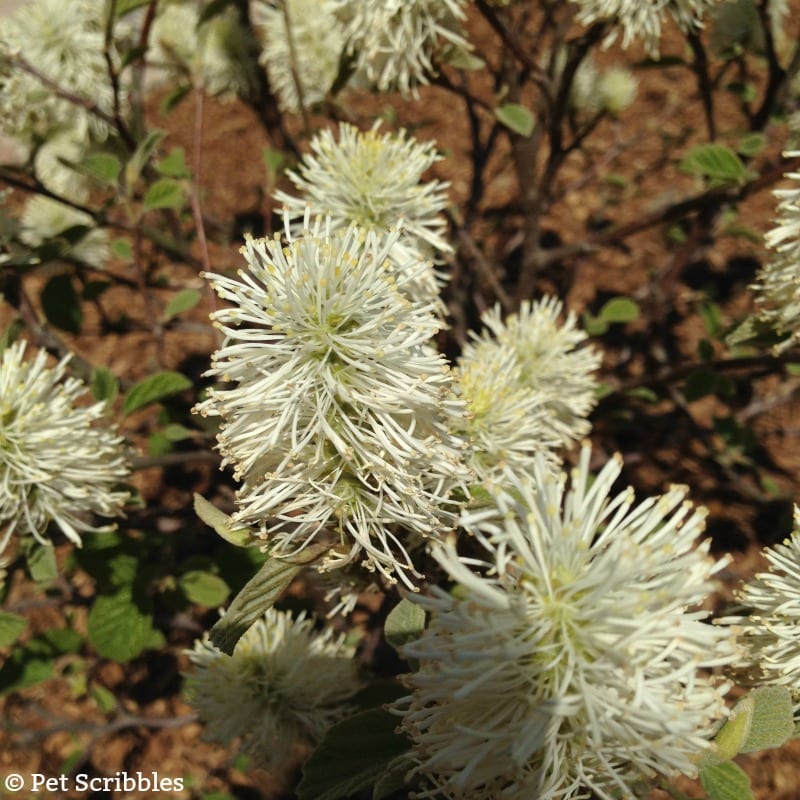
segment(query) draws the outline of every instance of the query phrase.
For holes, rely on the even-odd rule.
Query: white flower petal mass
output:
[[[96,105],[109,114],[113,105],[113,96],[105,53],[105,17],[104,4],[93,0],[28,0],[3,22],[0,44],[13,56],[19,55],[48,81],[52,81],[62,89]],[[14,67],[9,73],[0,76],[0,129],[13,136],[46,135],[51,128],[59,126],[72,129],[78,137],[85,138],[90,134],[102,139],[108,134],[108,124],[81,104],[58,96],[47,88],[39,78],[19,67]]]
[[[243,750],[260,766],[275,770],[285,768],[292,757],[302,754],[302,749],[317,743],[328,728],[352,710],[349,700],[362,688],[354,658],[354,648],[346,644],[343,635],[335,636],[331,627],[315,632],[313,620],[301,615],[294,620],[288,612],[270,609],[240,639],[230,657],[205,640],[197,642],[187,654],[195,668],[186,677],[186,691],[189,702],[197,709],[209,739],[226,744],[241,737]]]
[[[697,544],[705,515],[685,501],[686,489],[674,486],[664,495],[636,504],[632,489],[611,494],[622,465],[618,457],[609,461],[592,482],[589,446],[585,446],[567,489],[565,474],[555,478],[542,458],[527,479],[509,474],[505,491],[496,490],[496,507],[463,512],[462,523],[485,550],[483,557],[460,557],[452,540],[433,549],[435,557],[459,587],[451,593],[434,586],[429,596],[411,597],[432,615],[423,635],[402,647],[403,657],[419,660],[419,670],[404,677],[412,694],[396,704],[403,731],[411,738],[416,769],[430,789],[418,796],[484,800],[567,800],[594,796],[605,799],[634,796],[638,782],[656,775],[697,774],[696,758],[708,749],[714,725],[727,714],[723,696],[728,686],[703,671],[733,662],[738,652],[730,631],[703,622],[708,613],[698,609],[714,588],[712,577],[727,562],[708,559],[708,541]]]
[[[467,359],[484,349],[510,349],[515,355],[519,373],[518,383],[535,393],[547,412],[542,422],[543,442],[551,447],[565,446],[588,434],[590,426],[586,418],[596,403],[597,382],[593,374],[600,365],[602,354],[593,347],[581,346],[588,337],[578,326],[576,315],[572,311],[560,322],[564,304],[555,296],[547,296],[536,302],[523,302],[518,312],[503,319],[498,305],[483,315],[482,320],[487,329],[465,353]],[[489,355],[484,353],[482,357],[485,361]]]
[[[261,33],[263,41],[260,63],[265,67],[271,87],[277,95],[280,107],[285,111],[298,112],[302,106],[309,107],[323,100],[330,89],[339,71],[339,65],[345,46],[345,32],[336,15],[336,0],[287,0],[277,3],[266,0],[253,0],[251,6],[254,25]],[[290,25],[287,31],[287,17]]]
[[[789,172],[785,176],[796,183],[792,188],[776,190],[774,194],[780,201],[778,206],[779,218],[776,227],[765,235],[765,243],[773,251],[773,255],[760,271],[755,286],[760,318],[773,325],[780,334],[788,334],[788,338],[778,346],[779,351],[796,343],[800,337],[800,172]],[[800,151],[790,151],[783,154],[787,158],[800,157]]]
[[[80,533],[106,530],[88,523],[85,517],[94,514],[106,517],[118,517],[129,494],[117,487],[129,474],[123,441],[111,428],[94,425],[105,416],[105,404],[74,405],[88,390],[78,379],[64,377],[67,358],[51,369],[46,366],[47,354],[41,349],[32,361],[24,361],[25,343],[19,342],[6,347],[0,358],[0,552],[5,548],[12,534],[32,535],[42,544],[48,544],[45,534],[48,523],[53,520],[71,541],[80,546]]]
[[[377,124],[369,131],[359,131],[354,125],[340,124],[338,141],[328,128],[315,135],[310,144],[311,152],[304,157],[296,171],[289,171],[288,176],[298,191],[299,198],[280,191],[275,196],[292,217],[302,219],[309,205],[315,213],[330,216],[335,228],[344,227],[354,223],[365,229],[385,233],[399,227],[399,234],[391,252],[392,258],[400,268],[410,265],[418,271],[419,277],[409,285],[409,291],[421,299],[434,299],[441,286],[432,267],[420,269],[418,263],[452,251],[445,237],[447,222],[441,213],[448,203],[447,184],[436,180],[422,181],[423,174],[440,159],[433,142],[417,142],[403,130],[396,133],[380,133]]]
[[[461,24],[465,17],[466,0],[335,0],[339,16],[345,21],[348,52],[356,59],[357,69],[381,92],[397,90],[406,95],[414,91],[419,84],[427,84],[429,75],[435,72],[434,57],[437,48],[444,43],[465,47],[470,47],[461,32]]]
[[[278,238],[247,241],[242,251],[249,267],[235,278],[207,275],[219,296],[235,305],[212,315],[226,337],[208,372],[223,381],[196,410],[223,418],[218,447],[242,483],[234,522],[257,528],[275,555],[293,555],[334,533],[338,542],[328,553],[327,567],[340,567],[359,559],[391,580],[406,580],[414,571],[409,551],[427,537],[439,538],[448,518],[453,525],[455,508],[447,498],[465,477],[461,443],[449,435],[454,416],[463,415],[463,405],[450,398],[451,376],[446,360],[429,345],[440,326],[431,304],[411,301],[401,292],[414,273],[397,271],[389,256],[397,235],[385,237],[352,226],[334,231],[330,219],[318,219],[314,227],[294,239],[287,219],[286,245]]]
[[[603,20],[622,30],[622,46],[627,48],[634,39],[641,39],[652,53],[657,53],[664,17],[671,16],[683,31],[696,30],[701,27],[704,14],[718,3],[718,0],[573,0],[578,9],[577,20],[586,26]],[[616,35],[615,29],[608,41],[613,41]]]
[[[735,671],[736,677],[750,684],[760,685],[764,684],[784,686],[792,690],[796,705],[795,712],[800,711],[800,508],[794,507],[794,531],[788,539],[764,552],[770,566],[768,571],[759,573],[738,593],[738,602],[748,610],[747,616],[727,617],[722,623],[740,626],[742,631],[740,638],[748,653],[744,668]]]

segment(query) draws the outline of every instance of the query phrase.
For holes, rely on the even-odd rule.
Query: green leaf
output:
[[[0,647],[7,647],[13,644],[21,634],[27,628],[27,622],[25,618],[18,615],[6,612],[0,611]]]
[[[386,640],[393,648],[397,649],[410,641],[417,639],[425,629],[425,613],[421,606],[413,602],[407,598],[403,598],[392,610],[386,618],[384,631]]]
[[[94,368],[92,372],[90,386],[93,397],[98,401],[104,401],[111,404],[118,394],[118,383],[116,378],[112,372],[105,367],[100,366]]]
[[[50,545],[42,545],[32,540],[27,547],[26,556],[28,569],[34,581],[38,583],[48,583],[55,580],[58,576],[58,571],[54,548]]]
[[[486,66],[485,61],[475,55],[466,47],[455,45],[451,45],[443,49],[441,54],[442,60],[457,69],[468,71],[472,71],[482,69]]]
[[[183,101],[189,94],[192,88],[191,83],[184,83],[177,86],[173,89],[169,91],[162,101],[160,107],[160,114],[167,115]]]
[[[184,391],[192,386],[191,381],[185,376],[175,371],[161,371],[135,384],[126,395],[122,412],[127,415],[148,405]]]
[[[270,180],[275,181],[286,163],[286,158],[282,151],[266,146],[262,152],[262,157]]]
[[[626,391],[627,396],[640,400],[647,403],[653,403],[658,402],[659,398],[658,394],[648,387],[635,387]]]
[[[700,774],[700,781],[703,788],[711,800],[754,800],[750,785],[750,780],[746,774],[738,765],[731,761],[727,761],[705,767]]]
[[[195,492],[194,497],[194,509],[196,514],[205,524],[214,529],[217,534],[230,543],[240,547],[246,546],[252,543],[252,537],[248,529],[235,529],[230,523],[230,518],[200,495]]]
[[[533,115],[525,106],[514,103],[509,103],[501,106],[495,109],[494,113],[499,122],[515,133],[526,138],[532,135],[535,125],[535,121]]]
[[[185,160],[185,149],[182,147],[177,147],[172,149],[168,155],[155,164],[155,168],[158,173],[166,177],[175,178],[188,178],[191,174]]]
[[[763,133],[757,132],[747,134],[740,139],[737,144],[737,148],[738,153],[745,157],[749,158],[755,156],[765,148],[767,143],[767,138]]]
[[[43,655],[35,648],[25,647],[13,649],[11,656],[5,661],[0,669],[0,696],[14,692],[49,679],[53,675],[54,665],[52,657],[48,655]]]
[[[163,646],[163,636],[154,628],[151,614],[145,612],[133,598],[131,588],[127,587],[112,595],[101,595],[96,598],[88,616],[88,637],[90,642],[101,657],[120,662],[126,662],[136,657],[145,649]]]
[[[171,319],[177,315],[193,308],[199,303],[202,297],[202,293],[198,290],[194,289],[186,289],[180,291],[170,300],[165,309],[162,320],[165,322]]]
[[[83,319],[80,299],[74,287],[70,276],[66,274],[60,274],[52,277],[43,288],[41,293],[40,298],[45,315],[50,323],[60,329],[73,334],[80,334]]]
[[[128,187],[133,187],[161,141],[166,135],[166,131],[155,129],[148,133],[146,137],[139,144],[126,166],[125,171],[125,179]]]
[[[14,318],[7,326],[0,337],[0,355],[9,346],[15,342],[24,328],[24,323],[21,318]]]
[[[90,688],[89,693],[94,700],[98,708],[102,713],[107,714],[113,712],[117,707],[117,702],[114,693],[104,686],[96,684]]]
[[[273,606],[303,566],[312,562],[329,549],[327,545],[311,545],[303,549],[304,563],[291,563],[275,558],[270,559],[260,568],[256,574],[239,592],[224,615],[212,628],[209,634],[211,642],[224,653],[231,655],[238,641],[263,613]]]
[[[113,240],[112,247],[112,251],[115,256],[125,261],[130,261],[133,257],[133,251],[130,243],[127,239],[120,238]]]
[[[607,301],[602,307],[598,315],[599,319],[607,323],[625,323],[633,321],[639,317],[639,308],[636,302],[629,298],[625,297],[616,297]]]
[[[684,155],[679,164],[679,169],[685,173],[726,182],[737,182],[743,180],[747,174],[745,167],[735,152],[726,146],[715,143],[707,143],[693,147]]]
[[[218,607],[224,603],[230,593],[230,589],[222,578],[206,571],[192,570],[178,577],[178,585],[188,599],[193,603],[208,607]]]
[[[81,171],[102,182],[111,185],[116,185],[122,169],[122,164],[119,158],[115,154],[104,152],[97,152],[89,155],[82,160],[78,166]]]
[[[372,798],[372,800],[382,800],[393,795],[402,790],[406,785],[405,776],[413,765],[410,759],[401,756],[388,766],[387,770],[381,778],[375,783]]]
[[[136,9],[149,4],[148,3],[152,0],[117,0],[115,8],[116,18],[118,19]]]
[[[403,736],[395,732],[398,721],[396,716],[382,709],[373,709],[355,715],[331,727],[303,767],[303,776],[297,788],[297,800],[336,800],[349,797],[368,788],[381,779],[395,760],[410,750],[410,742]]]
[[[684,395],[687,402],[693,402],[714,393],[718,385],[718,375],[712,370],[704,368],[699,368],[690,373],[687,377],[684,388]]]
[[[747,738],[750,730],[754,701],[751,693],[739,700],[731,711],[729,717],[713,739],[717,749],[712,761],[716,761],[718,757],[727,761],[731,760],[739,753]]]
[[[755,689],[749,695],[753,700],[752,716],[747,736],[739,752],[744,753],[777,748],[781,747],[793,734],[792,694],[787,688],[779,686],[763,686]]]
[[[149,211],[166,208],[178,209],[183,205],[185,197],[185,193],[183,188],[180,183],[171,178],[162,178],[154,182],[148,189],[143,200],[144,208]]]

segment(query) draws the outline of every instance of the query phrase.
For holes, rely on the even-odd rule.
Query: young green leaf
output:
[[[186,289],[180,291],[174,295],[165,308],[162,321],[166,322],[179,314],[194,308],[200,301],[202,297],[202,293],[195,289]]]
[[[214,529],[217,534],[230,543],[240,547],[246,546],[252,542],[252,537],[248,529],[236,529],[231,525],[229,517],[200,495],[195,492],[194,497],[194,509],[196,514],[205,524]]]
[[[122,164],[119,158],[115,154],[104,152],[97,152],[89,155],[81,161],[78,166],[81,171],[102,182],[111,185],[116,185],[122,169]]]
[[[682,172],[725,182],[737,182],[745,179],[747,172],[744,165],[735,152],[728,147],[715,143],[706,143],[691,148],[680,161],[679,168]]]
[[[793,728],[792,694],[786,687],[776,686],[762,686],[754,689],[750,694],[753,702],[750,726],[746,738],[739,751],[743,753],[779,748],[792,736]]]
[[[162,178],[154,182],[148,189],[143,200],[144,208],[149,211],[166,208],[178,209],[183,205],[185,197],[185,193],[181,184],[172,178]]]
[[[0,611],[0,648],[10,647],[27,627],[27,622],[25,618],[18,615],[6,612]]]
[[[191,381],[182,374],[172,371],[162,371],[146,378],[134,385],[126,395],[123,407],[123,413],[127,415],[148,405],[184,391],[192,386]]]
[[[230,593],[230,589],[223,579],[209,572],[198,570],[191,570],[178,577],[178,586],[190,602],[211,608],[218,607],[226,601]]]
[[[535,121],[533,115],[525,106],[515,103],[511,103],[500,106],[494,110],[495,117],[505,126],[515,133],[526,138],[532,135],[535,125]]]
[[[386,618],[384,631],[387,642],[396,649],[410,641],[419,637],[424,630],[425,624],[425,613],[421,606],[404,597],[392,610]]]
[[[290,563],[273,557],[263,565],[252,579],[245,585],[234,599],[224,616],[213,626],[209,634],[211,642],[224,653],[231,655],[238,641],[263,613],[273,606],[303,566],[310,563],[328,550],[327,545],[309,545],[302,553],[306,561],[299,563]]]
[[[89,641],[101,657],[120,662],[126,662],[136,657],[144,650],[163,646],[164,642],[163,636],[153,625],[152,615],[143,610],[133,597],[131,587],[126,587],[112,595],[101,595],[96,598],[88,616],[87,626]]]
[[[112,372],[105,367],[100,366],[94,368],[92,372],[90,386],[93,397],[98,401],[104,401],[111,404],[118,394],[118,383],[116,378]]]

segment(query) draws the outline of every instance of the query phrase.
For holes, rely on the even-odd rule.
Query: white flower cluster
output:
[[[363,133],[350,124],[341,124],[337,141],[330,129],[319,132],[310,143],[311,153],[305,156],[295,171],[289,171],[288,176],[300,194],[298,198],[281,191],[275,194],[276,199],[283,204],[292,218],[302,219],[309,204],[314,213],[329,216],[334,227],[338,229],[352,224],[383,235],[398,227],[399,234],[390,254],[398,269],[414,271],[419,277],[408,284],[411,296],[426,301],[436,300],[440,286],[432,266],[423,266],[419,263],[451,250],[445,238],[446,221],[440,212],[447,206],[446,184],[436,180],[422,181],[423,174],[440,158],[432,142],[419,143],[404,131],[379,134],[378,125]]]
[[[739,626],[741,630],[740,639],[747,651],[746,668],[737,670],[736,676],[752,684],[768,684],[785,686],[793,691],[795,701],[800,709],[800,593],[800,509],[795,505],[793,534],[784,542],[764,552],[770,566],[769,571],[757,574],[738,594],[739,603],[747,609],[749,615],[727,618],[722,622]]]
[[[399,529],[420,538],[439,537],[447,517],[448,494],[464,476],[460,445],[447,434],[461,405],[447,398],[452,381],[447,363],[429,344],[440,326],[431,303],[409,301],[403,290],[416,279],[412,270],[398,271],[389,256],[397,242],[396,234],[385,237],[353,226],[338,229],[329,218],[319,218],[313,228],[294,238],[287,223],[287,243],[274,239],[248,240],[242,251],[249,267],[236,278],[207,275],[219,296],[236,304],[212,315],[226,337],[208,372],[233,387],[212,389],[197,411],[223,417],[218,446],[241,481],[235,523],[258,527],[276,556],[290,556],[317,540],[332,543],[326,566],[339,567],[358,560],[389,578],[406,580],[415,571],[409,552],[419,541],[408,541]]]
[[[88,392],[78,379],[64,377],[67,358],[51,369],[46,366],[47,352],[40,350],[33,361],[24,361],[25,343],[19,342],[4,349],[0,362],[0,552],[5,548],[12,534],[33,535],[41,544],[47,544],[45,534],[49,522],[54,521],[72,542],[81,544],[80,532],[105,530],[86,522],[86,515],[96,514],[106,517],[119,516],[129,493],[117,487],[129,473],[122,439],[112,429],[94,425],[104,417],[105,403],[77,407],[76,402]]]
[[[441,42],[464,47],[469,46],[459,30],[465,15],[466,0],[336,0],[340,15],[346,25],[347,52],[355,58],[357,67],[379,91],[399,90],[406,95],[419,84],[426,84],[428,75],[436,71],[432,55]]]
[[[286,0],[276,3],[265,0],[254,0],[251,5],[254,25],[261,31],[263,44],[260,62],[265,67],[271,87],[276,92],[281,109],[296,113],[302,107],[309,107],[323,100],[336,78],[345,44],[344,32],[336,16],[336,0]]]
[[[290,758],[302,754],[304,748],[318,743],[327,728],[352,710],[349,701],[361,687],[353,648],[329,628],[322,632],[315,631],[313,621],[302,615],[294,620],[287,612],[270,609],[241,638],[231,656],[224,654],[206,640],[199,642],[187,654],[195,669],[186,676],[187,699],[197,710],[211,740],[227,744],[242,736],[242,750],[267,769],[285,768]]]
[[[760,306],[759,315],[763,320],[775,326],[777,333],[790,335],[779,347],[784,348],[795,343],[800,336],[800,184],[800,172],[790,172],[785,175],[797,184],[792,188],[775,191],[775,196],[781,201],[778,206],[779,218],[777,226],[765,235],[765,242],[773,251],[772,257],[759,273],[756,286],[757,300]],[[800,157],[800,151],[789,151],[783,155],[788,158]]]
[[[683,31],[695,30],[701,27],[704,14],[717,4],[718,0],[573,0],[577,8],[577,20],[586,26],[600,21],[611,23],[615,28],[611,35],[611,41],[615,37],[618,29],[622,30],[622,44],[625,48],[635,39],[641,39],[650,51],[657,53],[661,32],[662,21],[668,16],[673,18]]]
[[[258,47],[240,21],[236,9],[229,7],[200,23],[200,4],[189,0],[161,4],[150,35],[151,48],[147,59],[158,67],[173,71],[177,68],[188,72],[194,83],[214,95],[249,95],[256,80],[251,54]]]
[[[270,83],[285,110],[298,111],[301,105],[308,107],[324,99],[341,72],[353,85],[372,85],[380,91],[400,90],[404,95],[413,92],[418,85],[427,83],[429,75],[435,71],[434,53],[445,44],[469,47],[460,30],[467,0],[286,0],[280,3],[269,0],[251,0],[251,14],[263,41],[261,62],[266,68]]]
[[[591,795],[605,799],[636,796],[637,783],[654,775],[697,774],[696,757],[708,749],[713,724],[727,714],[723,698],[726,686],[697,670],[730,664],[737,653],[728,631],[705,623],[706,612],[697,610],[713,589],[712,576],[725,564],[708,559],[708,541],[696,546],[705,516],[685,501],[686,489],[674,486],[665,495],[636,504],[631,488],[615,496],[611,490],[622,468],[619,458],[609,461],[592,482],[589,447],[584,448],[567,490],[565,475],[555,477],[541,458],[527,479],[509,474],[506,489],[496,494],[496,508],[465,512],[462,522],[485,551],[484,557],[466,558],[457,553],[453,540],[432,550],[438,561],[460,588],[451,593],[434,586],[429,597],[412,597],[432,616],[421,637],[401,648],[404,657],[419,660],[419,670],[404,677],[412,694],[397,704],[403,730],[411,738],[416,769],[432,788],[420,797],[441,796],[463,800],[567,800]]]
[[[587,335],[577,327],[575,315],[571,312],[563,324],[558,324],[563,305],[552,295],[534,303],[523,303],[518,313],[502,321],[499,306],[482,316],[488,330],[465,345],[456,372],[458,394],[466,403],[469,415],[462,431],[471,444],[470,468],[482,480],[498,478],[507,471],[525,472],[531,469],[537,456],[542,455],[552,463],[556,463],[555,451],[586,435],[590,427],[586,418],[594,406],[597,385],[592,373],[599,367],[600,354],[591,347],[580,347]]]
[[[105,54],[104,5],[93,0],[29,0],[4,21],[0,41],[0,48],[13,58],[20,56],[47,80],[84,101],[94,103],[107,113],[112,110],[112,91]],[[18,66],[0,71],[0,129],[7,134],[29,140],[33,135],[47,136],[54,128],[68,128],[84,139],[91,134],[102,139],[108,132],[107,124],[81,104],[57,95],[38,78]]]

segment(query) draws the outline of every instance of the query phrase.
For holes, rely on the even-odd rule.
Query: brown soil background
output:
[[[0,700],[4,732],[0,731],[0,776],[13,772],[58,775],[69,769],[99,775],[156,771],[163,777],[185,777],[187,789],[175,793],[115,794],[114,798],[214,799],[269,800],[292,797],[283,777],[247,769],[228,750],[203,742],[201,725],[186,718],[192,711],[181,698],[179,672],[187,667],[183,651],[213,622],[213,611],[199,609],[172,622],[165,649],[120,665],[87,655],[86,666],[77,666],[67,658],[57,666],[60,676]],[[615,408],[606,401],[595,416],[596,434],[608,451],[619,448],[626,459],[626,479],[643,492],[657,492],[673,481],[689,484],[694,500],[708,505],[716,550],[733,554],[720,595],[727,598],[739,579],[751,576],[764,562],[759,549],[788,535],[786,509],[798,492],[797,471],[800,460],[798,408],[792,393],[780,403],[775,398],[787,385],[763,379],[754,386],[754,397],[769,410],[756,419],[768,459],[779,467],[775,478],[780,490],[776,503],[755,502],[730,476],[709,471],[707,451],[683,447],[681,413],[669,409],[665,419],[650,427],[643,415],[626,424],[613,422]],[[663,156],[664,141],[702,142],[702,110],[694,83],[684,68],[637,71],[640,83],[638,102],[618,119],[604,122],[590,141],[593,160],[571,159],[563,179],[574,187],[552,211],[547,223],[565,241],[573,241],[598,220],[608,217],[620,225],[697,187]],[[578,258],[543,276],[539,291],[560,290],[569,308],[596,310],[605,297],[622,294],[636,297],[646,317],[615,332],[606,348],[602,379],[610,383],[645,372],[647,366],[636,350],[646,346],[654,315],[668,311],[676,316],[674,348],[685,357],[693,354],[704,330],[695,312],[701,292],[684,271],[673,280],[669,272],[682,257],[664,246],[663,229],[631,237],[624,247]],[[218,272],[238,265],[238,243],[244,224],[269,230],[273,224],[260,153],[269,140],[252,111],[241,102],[207,101],[202,136],[203,167],[201,178],[203,209],[210,222],[212,266]],[[155,341],[150,331],[153,309],[162,309],[177,290],[204,286],[194,268],[162,259],[159,270],[167,285],[145,298],[125,288],[111,290],[105,299],[109,313],[123,309],[132,322],[128,330],[110,334],[101,330],[99,319],[88,316],[80,337],[63,337],[78,354],[132,381],[163,367],[202,371],[217,340],[205,323],[210,304],[206,301]],[[461,105],[444,89],[426,87],[416,99],[353,97],[347,110],[364,128],[387,110],[420,139],[435,139],[445,156],[433,174],[450,181],[453,204],[460,207],[469,193],[469,135]],[[137,487],[154,510],[151,518],[166,537],[192,535],[191,491],[206,492],[216,480],[212,463],[177,469],[151,468],[137,474]],[[716,281],[730,290],[722,308],[731,320],[750,303],[745,288],[766,256],[762,246],[713,232],[690,259],[705,281]],[[759,800],[800,799],[800,743],[794,742],[779,750],[741,758]],[[26,611],[33,632],[64,625],[67,613],[77,630],[85,625],[85,607],[64,608],[41,599],[17,573],[13,574],[8,606]],[[512,269],[517,222],[510,213],[508,223],[485,221],[475,236],[502,269]],[[518,187],[505,143],[494,157],[484,207],[502,207],[514,200]],[[776,207],[769,189],[751,196],[739,207],[740,219],[762,234],[771,227]],[[169,146],[182,145],[191,153],[195,111],[188,100],[167,119],[152,118],[154,124],[170,128]],[[156,420],[145,411],[122,422],[122,432],[142,448]],[[595,178],[587,168],[591,160],[602,162],[604,171],[636,176],[621,191]],[[769,144],[758,165],[776,165],[786,132],[778,123],[769,130]],[[103,713],[87,686],[109,689],[120,706],[114,714]],[[479,49],[497,46],[481,21],[471,20],[473,38]],[[710,400],[693,404],[693,415],[702,422],[710,420],[718,407]],[[731,132],[739,123],[733,109],[720,108],[721,130]],[[488,288],[478,286],[470,302],[478,309],[493,302]],[[91,597],[91,581],[77,572],[78,590]],[[621,57],[613,47],[600,58],[611,61]],[[8,323],[7,306],[0,306],[0,327]],[[61,563],[69,556],[69,546],[58,547]],[[112,795],[97,792],[86,797],[98,800]],[[684,791],[702,793],[686,781]],[[666,39],[663,50],[669,51],[675,40]],[[635,49],[625,60],[642,57]],[[356,620],[363,625],[368,608]]]

